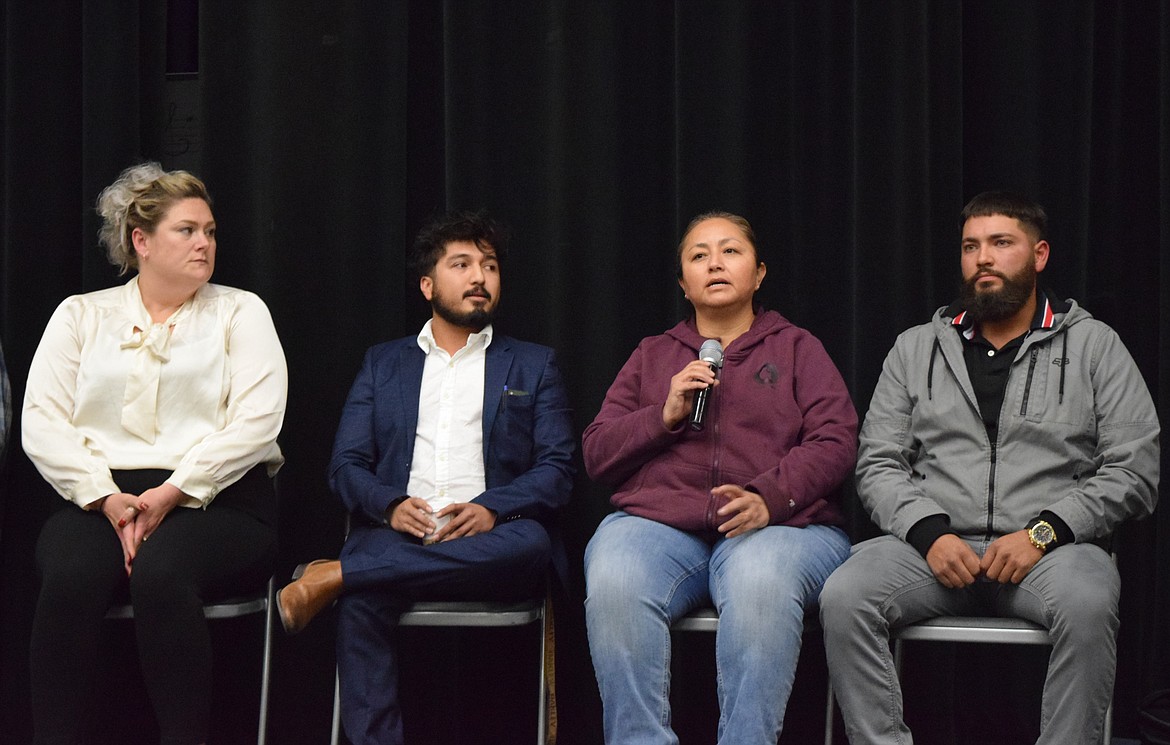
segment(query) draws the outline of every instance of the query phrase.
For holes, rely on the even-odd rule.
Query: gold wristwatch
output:
[[[1055,531],[1052,525],[1046,521],[1042,520],[1038,520],[1027,529],[1028,536],[1032,545],[1044,553],[1055,544],[1057,539]]]

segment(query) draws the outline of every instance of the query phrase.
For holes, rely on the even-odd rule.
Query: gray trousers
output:
[[[980,579],[969,588],[947,589],[935,579],[923,557],[908,544],[891,535],[856,544],[849,559],[830,576],[821,594],[820,607],[829,670],[851,745],[912,743],[912,736],[903,719],[903,699],[889,644],[890,630],[928,618],[944,615],[995,615],[1025,618],[1048,628],[1053,641],[1042,701],[1039,744],[1101,743],[1104,717],[1112,693],[1115,671],[1120,579],[1109,554],[1093,544],[1064,545],[1045,555],[1019,585],[1001,584]],[[987,545],[971,544],[980,555]]]

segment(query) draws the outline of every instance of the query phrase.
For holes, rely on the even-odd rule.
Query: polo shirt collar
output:
[[[1071,305],[1068,301],[1062,300],[1049,291],[1037,287],[1037,307],[1030,328],[1032,330],[1052,329],[1056,324],[1056,315],[1066,313],[1071,309]],[[976,335],[977,331],[976,324],[962,304],[962,300],[958,300],[953,303],[943,312],[943,316],[951,318],[950,324],[958,330],[966,340],[972,340]]]

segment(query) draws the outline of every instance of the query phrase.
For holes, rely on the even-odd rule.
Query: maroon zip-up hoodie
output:
[[[710,494],[712,487],[732,483],[760,494],[767,505],[772,525],[841,524],[843,518],[837,488],[853,470],[856,458],[858,416],[840,374],[817,338],[773,311],[759,311],[750,329],[727,347],[719,385],[712,388],[702,431],[693,431],[686,420],[672,431],[663,426],[662,411],[672,377],[696,357],[703,341],[691,318],[663,334],[642,340],[608,391],[600,412],[583,434],[583,460],[590,477],[613,488],[612,504],[626,512],[688,531],[714,530],[724,519],[714,513],[722,505]]]

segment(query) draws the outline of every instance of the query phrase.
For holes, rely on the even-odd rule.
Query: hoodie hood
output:
[[[1063,300],[1047,289],[1037,289],[1037,309],[1031,325],[1031,331],[1051,330],[1054,334],[1076,323],[1093,318],[1091,314],[1071,299]],[[961,301],[957,300],[949,306],[940,309],[936,314],[936,320],[960,328],[968,339],[972,338],[975,330],[975,323],[970,317]]]
[[[726,362],[741,362],[749,357],[754,349],[769,337],[786,329],[796,329],[795,325],[775,311],[758,309],[750,328],[734,340],[724,352]],[[696,357],[703,342],[708,339],[698,332],[693,315],[665,332],[666,336],[674,339],[695,351]]]

